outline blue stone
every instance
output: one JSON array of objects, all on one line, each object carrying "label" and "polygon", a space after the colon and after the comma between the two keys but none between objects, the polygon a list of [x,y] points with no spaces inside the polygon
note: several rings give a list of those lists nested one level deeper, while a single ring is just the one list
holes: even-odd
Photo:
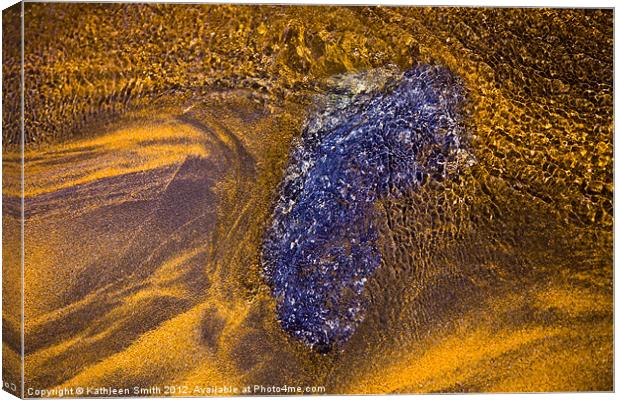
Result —
[{"label": "blue stone", "polygon": [[280,185],[271,223],[265,235],[263,246],[263,273],[276,301],[279,321],[286,332],[320,352],[325,352],[346,342],[363,319],[366,307],[363,295],[365,285],[383,260],[376,244],[378,239],[376,202],[381,198],[404,195],[430,179],[444,179],[455,170],[463,145],[462,107],[464,91],[459,79],[444,67],[431,65],[419,65],[401,75],[392,77],[381,89],[363,91],[347,90],[327,95],[324,107],[309,118],[300,137],[294,143],[283,181]]}]

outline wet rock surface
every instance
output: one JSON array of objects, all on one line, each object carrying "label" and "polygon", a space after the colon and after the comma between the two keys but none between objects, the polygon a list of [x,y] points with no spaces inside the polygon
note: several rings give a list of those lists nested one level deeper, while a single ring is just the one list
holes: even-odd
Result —
[{"label": "wet rock surface", "polygon": [[[461,108],[465,93],[461,82],[447,69],[439,66],[419,65],[399,76],[392,76],[387,87],[378,92],[346,93],[346,88],[315,115],[311,116],[299,139],[293,145],[292,154],[281,185],[271,227],[267,230],[263,253],[265,275],[278,302],[279,320],[285,330],[320,352],[325,352],[345,342],[353,333],[357,324],[363,319],[365,306],[361,296],[367,281],[381,262],[381,255],[376,246],[378,233],[375,225],[377,200],[387,196],[399,197],[430,179],[444,179],[456,172],[465,159],[465,132],[462,123]],[[350,91],[364,85],[364,76],[358,76]]]}]

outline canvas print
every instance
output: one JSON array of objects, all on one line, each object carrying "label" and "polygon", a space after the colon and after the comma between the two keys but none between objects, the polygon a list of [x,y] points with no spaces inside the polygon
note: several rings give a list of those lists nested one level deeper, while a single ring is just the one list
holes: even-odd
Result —
[{"label": "canvas print", "polygon": [[3,388],[18,397],[215,396],[501,392],[613,391],[613,9],[378,6],[80,3],[24,2],[3,11],[3,129],[2,140]]}]

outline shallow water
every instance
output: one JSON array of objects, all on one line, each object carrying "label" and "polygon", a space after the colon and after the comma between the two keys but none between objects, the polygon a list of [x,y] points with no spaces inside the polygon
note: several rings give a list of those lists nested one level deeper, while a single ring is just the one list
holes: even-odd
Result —
[{"label": "shallow water", "polygon": [[[360,393],[612,390],[612,260],[612,11],[582,10],[156,5],[30,4],[26,5],[27,148],[25,152],[25,353],[26,389],[112,386],[122,388],[178,385],[193,396],[195,387],[264,385],[324,386],[327,393]],[[324,170],[349,180],[327,160],[361,165],[376,150],[374,137],[342,146],[344,157],[328,152],[331,143],[355,131],[346,125],[357,117],[365,135],[385,135],[379,124],[407,125],[413,147],[388,145],[413,161],[401,170],[403,178],[365,195],[363,209],[329,202],[327,215],[317,210],[319,189],[291,195],[284,184],[305,156],[315,165],[289,182],[317,183]],[[426,104],[394,89],[406,74],[429,65],[446,71],[464,88],[460,106],[420,114],[458,119],[459,136],[449,136],[455,125],[440,119],[441,130],[407,113],[383,117],[400,102],[413,108]],[[309,311],[322,307],[352,329],[333,330],[334,346],[314,348],[315,319],[300,330],[282,323],[282,316],[297,314],[281,306],[280,287],[288,282],[306,294],[320,281],[328,286],[318,297],[296,296]],[[3,246],[15,248],[19,214],[19,156],[13,124],[6,124],[3,154]],[[316,273],[314,259],[309,275],[272,279],[269,271],[287,267],[298,273],[299,259],[288,259],[287,244],[312,239],[310,219],[331,230],[333,212],[343,212],[342,231],[303,253],[339,266],[342,274]],[[3,251],[5,297],[3,305],[5,381],[19,362],[18,290],[13,291],[17,251]],[[328,259],[354,242],[345,227],[369,240],[361,256],[342,263]],[[265,237],[275,231],[275,266],[265,274]],[[365,277],[364,290],[338,294],[336,303],[323,303],[325,296]],[[290,198],[308,219],[279,216]],[[373,172],[371,182],[356,184],[354,193],[380,183],[385,175]],[[430,134],[449,139],[446,148],[424,140]],[[323,127],[328,135],[313,143],[307,136]],[[342,305],[360,306],[360,314],[341,314]],[[16,73],[15,64],[5,62],[7,78]],[[324,159],[303,153],[312,145]],[[286,236],[293,223],[302,231]],[[408,84],[421,85],[414,72]]]}]

